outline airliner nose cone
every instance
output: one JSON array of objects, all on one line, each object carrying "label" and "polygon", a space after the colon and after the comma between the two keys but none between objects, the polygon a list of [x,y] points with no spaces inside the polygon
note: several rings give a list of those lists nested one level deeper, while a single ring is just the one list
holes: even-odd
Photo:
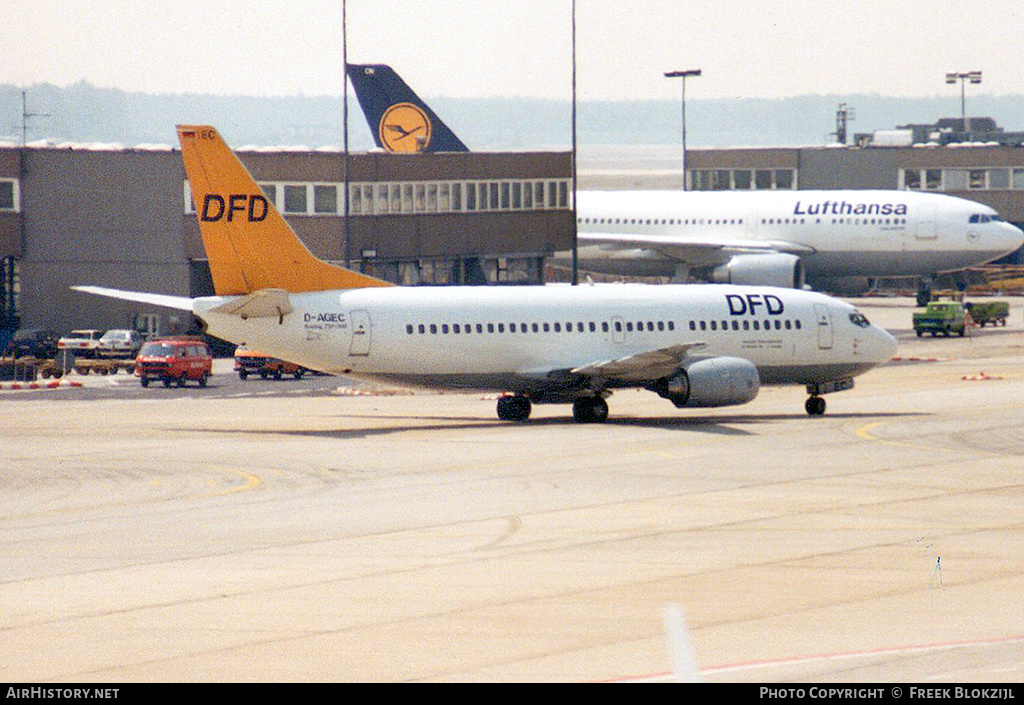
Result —
[{"label": "airliner nose cone", "polygon": [[884,361],[888,361],[896,354],[898,347],[898,342],[895,337],[883,329],[879,329],[880,332],[881,344],[883,351],[882,357]]},{"label": "airliner nose cone", "polygon": [[1008,252],[1015,251],[1023,246],[1024,246],[1024,230],[1021,229],[1008,223],[1003,223],[1006,227],[1006,247]]},{"label": "airliner nose cone", "polygon": [[871,356],[873,361],[877,364],[882,364],[891,360],[897,351],[898,345],[898,340],[884,329],[876,325],[872,325],[872,330],[873,334],[871,338]]}]

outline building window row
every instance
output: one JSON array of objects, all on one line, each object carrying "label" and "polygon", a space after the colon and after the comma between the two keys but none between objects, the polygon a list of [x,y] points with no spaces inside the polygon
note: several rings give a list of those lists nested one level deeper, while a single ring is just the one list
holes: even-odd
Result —
[{"label": "building window row", "polygon": [[10,178],[0,178],[0,212],[18,212],[20,208],[19,180]]},{"label": "building window row", "polygon": [[697,169],[689,170],[690,189],[700,191],[729,190],[793,190],[797,188],[796,169],[759,169],[737,168],[735,169]]},{"label": "building window row", "polygon": [[497,283],[541,283],[543,276],[543,258],[539,255],[529,255],[517,257],[489,257],[429,258],[410,260],[399,260],[369,256],[365,252],[358,269],[363,273],[401,285],[430,285],[434,286]]},{"label": "building window row", "polygon": [[[571,208],[571,182],[567,179],[528,179],[522,180],[413,181],[393,182],[354,182],[349,184],[349,202],[351,215],[393,215],[439,213],[467,213],[505,211],[565,210]],[[344,184],[322,183],[259,182],[261,189],[278,211],[286,215],[329,216],[344,216]],[[185,186],[185,212],[195,213],[187,180]]]},{"label": "building window row", "polygon": [[978,168],[916,168],[899,170],[899,187],[908,190],[952,191],[989,190],[1024,190],[1024,167],[980,167]]}]

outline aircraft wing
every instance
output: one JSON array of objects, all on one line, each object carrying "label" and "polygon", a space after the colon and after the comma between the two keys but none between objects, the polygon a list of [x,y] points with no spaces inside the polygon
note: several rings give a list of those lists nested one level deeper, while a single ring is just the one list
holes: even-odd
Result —
[{"label": "aircraft wing", "polygon": [[657,379],[672,374],[692,350],[704,347],[705,342],[692,342],[667,347],[614,359],[590,363],[570,370],[570,374],[632,382]]},{"label": "aircraft wing", "polygon": [[580,245],[597,245],[607,250],[643,249],[652,251],[666,257],[684,262],[705,264],[719,261],[727,255],[743,253],[763,253],[780,252],[799,256],[813,254],[814,248],[788,241],[772,240],[726,239],[681,237],[669,235],[665,236],[625,233],[579,233],[577,237]]},{"label": "aircraft wing", "polygon": [[129,291],[95,286],[71,286],[72,290],[118,299],[132,301],[187,311],[193,311],[193,299],[188,297]]}]

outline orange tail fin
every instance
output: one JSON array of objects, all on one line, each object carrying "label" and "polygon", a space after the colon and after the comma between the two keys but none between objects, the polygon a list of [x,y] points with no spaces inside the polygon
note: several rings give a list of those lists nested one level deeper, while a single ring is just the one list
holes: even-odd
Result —
[{"label": "orange tail fin", "polygon": [[196,208],[200,231],[209,262],[215,290],[218,295],[244,295],[263,289],[283,289],[291,293],[392,285],[386,282],[319,260],[307,249],[284,219],[267,199],[245,167],[212,126],[179,126],[177,130],[185,169]]}]

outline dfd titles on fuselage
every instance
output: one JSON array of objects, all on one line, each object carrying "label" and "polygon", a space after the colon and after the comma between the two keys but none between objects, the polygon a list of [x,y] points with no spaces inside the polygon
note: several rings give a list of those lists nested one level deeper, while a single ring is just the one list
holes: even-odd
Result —
[{"label": "dfd titles on fuselage", "polygon": [[804,205],[801,201],[797,201],[794,208],[794,215],[868,215],[901,216],[907,215],[908,209],[907,205],[902,203],[861,203],[853,204],[846,201],[835,201],[827,200],[823,202]]},{"label": "dfd titles on fuselage", "polygon": [[781,315],[784,311],[784,304],[780,298],[771,294],[748,294],[744,296],[728,293],[725,297],[729,308],[729,313],[734,316],[751,315],[756,315],[758,306],[764,306],[767,315]]}]

